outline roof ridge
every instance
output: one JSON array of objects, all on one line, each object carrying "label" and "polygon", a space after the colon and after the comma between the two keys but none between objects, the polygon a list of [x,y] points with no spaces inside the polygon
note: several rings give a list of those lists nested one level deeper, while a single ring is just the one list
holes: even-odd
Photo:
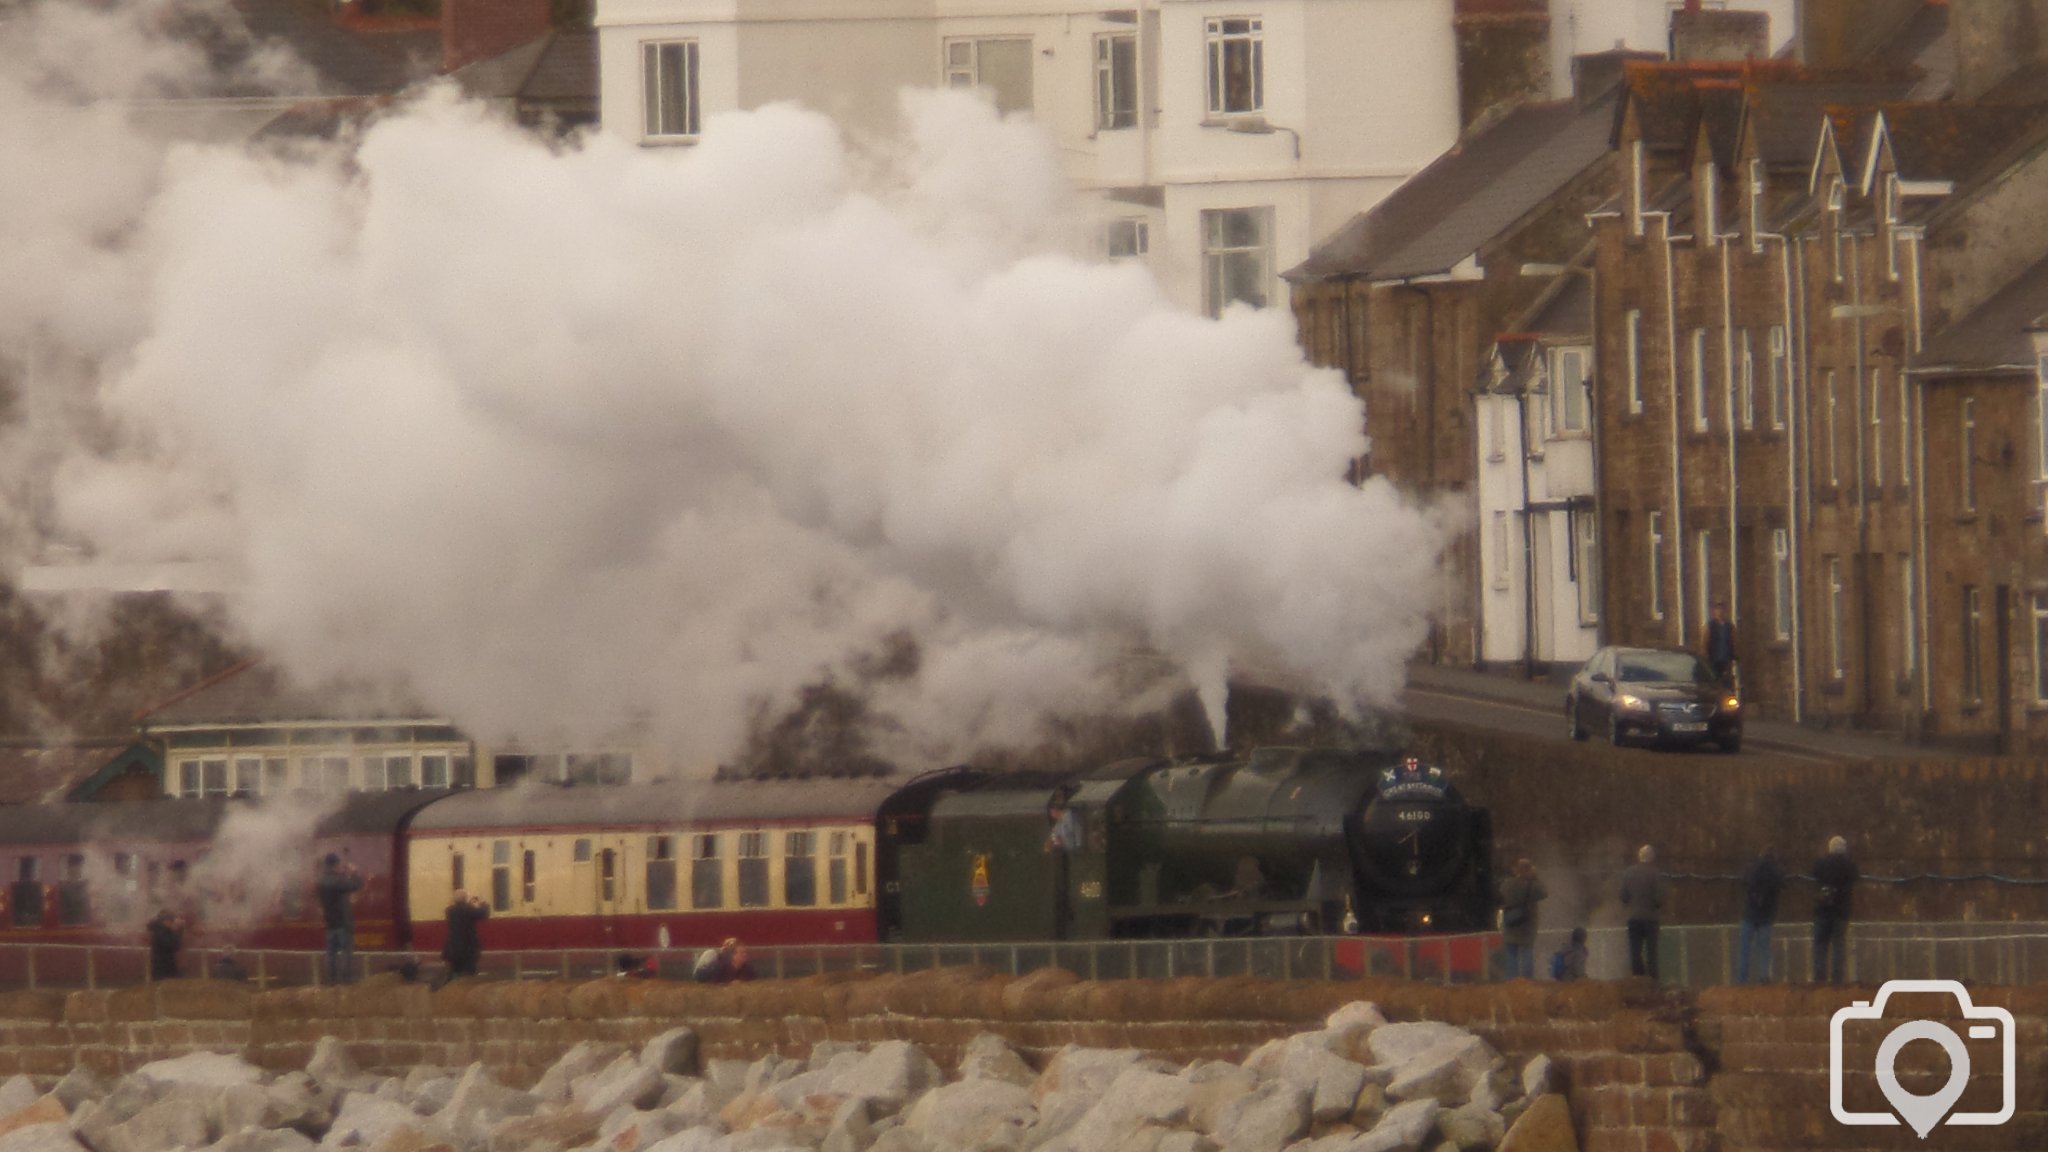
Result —
[{"label": "roof ridge", "polygon": [[153,714],[164,710],[226,680],[249,670],[261,662],[258,658],[248,658],[185,689],[155,704],[138,709],[134,719],[140,721]]}]

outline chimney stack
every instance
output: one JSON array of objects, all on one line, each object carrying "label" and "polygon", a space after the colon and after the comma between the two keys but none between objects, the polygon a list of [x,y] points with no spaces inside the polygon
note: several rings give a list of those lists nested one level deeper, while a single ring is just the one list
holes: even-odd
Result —
[{"label": "chimney stack", "polygon": [[1761,11],[1707,10],[1701,8],[1697,0],[1686,0],[1686,7],[1672,13],[1670,29],[1671,58],[1676,61],[1735,61],[1767,58],[1770,54],[1769,14]]}]

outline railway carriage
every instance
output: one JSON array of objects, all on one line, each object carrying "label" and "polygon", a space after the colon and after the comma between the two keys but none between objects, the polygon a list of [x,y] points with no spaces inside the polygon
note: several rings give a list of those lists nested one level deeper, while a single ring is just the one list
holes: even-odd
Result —
[{"label": "railway carriage", "polygon": [[712,944],[731,935],[762,945],[864,943],[876,940],[875,823],[877,809],[895,785],[874,779],[566,787],[534,786],[462,793],[432,806],[414,823],[405,845],[414,946],[438,950],[446,932],[442,914],[458,888],[487,901],[493,914],[483,931],[487,949],[564,948],[639,950]]}]

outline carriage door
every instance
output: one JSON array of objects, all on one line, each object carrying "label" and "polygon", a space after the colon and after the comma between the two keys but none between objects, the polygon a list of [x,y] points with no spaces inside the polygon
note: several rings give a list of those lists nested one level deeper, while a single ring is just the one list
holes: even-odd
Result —
[{"label": "carriage door", "polygon": [[604,846],[597,851],[596,884],[597,908],[605,945],[610,946],[616,942],[616,926],[615,921],[622,892],[622,852],[617,846]]}]

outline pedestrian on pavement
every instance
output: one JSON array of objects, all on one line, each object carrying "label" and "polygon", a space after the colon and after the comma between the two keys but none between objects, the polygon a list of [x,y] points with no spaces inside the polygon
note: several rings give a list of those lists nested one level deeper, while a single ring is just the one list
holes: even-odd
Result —
[{"label": "pedestrian on pavement", "polygon": [[170,908],[163,908],[146,926],[150,952],[150,975],[152,980],[176,979],[180,976],[179,958],[186,924],[183,918]]},{"label": "pedestrian on pavement", "polygon": [[1813,941],[1813,981],[1820,984],[1824,979],[1838,985],[1843,983],[1846,975],[1846,937],[1852,909],[1853,888],[1859,877],[1859,871],[1849,856],[1847,840],[1840,835],[1829,840],[1827,853],[1813,865],[1813,875],[1817,888],[1814,910]]},{"label": "pedestrian on pavement", "polygon": [[1765,983],[1772,979],[1772,937],[1784,875],[1776,857],[1776,846],[1767,846],[1746,872],[1744,878],[1744,901],[1740,924],[1735,978],[1737,983],[1749,983],[1753,967]]},{"label": "pedestrian on pavement", "polygon": [[1569,943],[1554,954],[1551,965],[1551,976],[1554,981],[1567,982],[1585,979],[1588,959],[1587,933],[1585,927],[1573,927]]},{"label": "pedestrian on pavement", "polygon": [[331,985],[346,983],[354,978],[354,930],[353,895],[364,887],[364,880],[352,863],[345,863],[338,854],[330,852],[324,857],[316,886],[325,932],[327,982]]},{"label": "pedestrian on pavement", "polygon": [[1511,875],[1500,885],[1500,927],[1506,963],[1506,978],[1534,978],[1534,943],[1537,930],[1538,904],[1548,896],[1531,859],[1523,858],[1516,861]]},{"label": "pedestrian on pavement", "polygon": [[1664,893],[1664,880],[1655,865],[1655,851],[1650,845],[1643,845],[1637,852],[1637,862],[1624,870],[1621,878],[1620,897],[1627,920],[1627,933],[1632,975],[1646,975],[1655,980],[1658,976],[1658,937]]},{"label": "pedestrian on pavement", "polygon": [[443,983],[461,976],[476,976],[483,952],[478,925],[490,916],[490,908],[482,899],[472,896],[462,889],[453,891],[451,902],[445,912],[446,932],[442,953],[448,967]]},{"label": "pedestrian on pavement", "polygon": [[1702,656],[1717,680],[1724,685],[1732,685],[1734,668],[1736,663],[1735,630],[1727,615],[1726,602],[1717,600],[1712,605],[1710,618],[1703,628],[1701,649]]}]

